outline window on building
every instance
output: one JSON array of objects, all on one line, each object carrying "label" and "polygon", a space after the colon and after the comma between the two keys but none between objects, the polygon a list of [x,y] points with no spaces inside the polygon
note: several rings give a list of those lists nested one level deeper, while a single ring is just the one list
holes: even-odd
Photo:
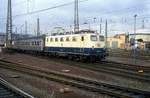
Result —
[{"label": "window on building", "polygon": [[97,41],[97,36],[95,35],[91,35],[91,41]]}]

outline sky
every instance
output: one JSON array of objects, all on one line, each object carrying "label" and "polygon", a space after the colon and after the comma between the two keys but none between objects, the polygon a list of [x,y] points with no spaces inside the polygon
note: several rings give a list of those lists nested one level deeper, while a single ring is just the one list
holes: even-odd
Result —
[{"label": "sky", "polygon": [[[145,28],[150,28],[150,1],[148,0],[85,0],[80,0],[85,2],[79,2],[79,7],[80,27],[82,29],[88,29],[88,28],[99,31],[99,26],[101,22],[102,26],[102,30],[104,31],[105,21],[107,18],[108,22],[108,31],[112,33],[113,32],[117,33],[120,32],[133,32],[134,19],[134,15],[137,14],[137,29],[141,29],[143,27],[143,23]],[[28,32],[32,33],[33,35],[36,30],[36,23],[38,16],[40,19],[40,28],[42,33],[45,34],[52,32],[54,27],[62,27],[66,29],[67,30],[73,29],[74,15],[74,3],[73,5],[74,0],[12,0],[12,16],[20,15],[21,14],[28,13],[47,8],[54,7],[64,4],[72,2],[70,5],[65,6],[56,8],[38,13],[26,15],[15,17],[13,17],[13,30],[14,32],[17,26],[17,30],[19,34],[20,33],[22,28],[23,32],[25,27],[24,26],[26,20],[28,24]],[[6,19],[7,7],[7,0],[0,0],[0,5],[1,3],[0,10],[0,32],[5,32]],[[89,24],[84,24],[85,22]]]}]

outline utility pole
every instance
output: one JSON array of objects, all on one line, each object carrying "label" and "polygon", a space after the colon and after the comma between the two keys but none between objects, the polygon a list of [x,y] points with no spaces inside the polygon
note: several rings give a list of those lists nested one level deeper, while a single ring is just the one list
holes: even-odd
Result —
[{"label": "utility pole", "polygon": [[79,15],[78,4],[78,0],[75,0],[74,15],[74,33],[77,32],[79,32]]},{"label": "utility pole", "polygon": [[102,32],[102,17],[100,20],[100,35]]},{"label": "utility pole", "polygon": [[17,26],[15,29],[15,33],[17,34],[18,30]]},{"label": "utility pole", "polygon": [[133,53],[134,57],[134,64],[136,64],[136,57],[135,59],[136,55],[136,43],[137,45],[136,40],[136,21],[137,15],[135,13],[134,18],[134,55]]},{"label": "utility pole", "polygon": [[108,30],[108,23],[106,18],[105,27],[105,47],[107,50],[107,42],[108,34],[107,36]]},{"label": "utility pole", "polygon": [[7,10],[7,16],[6,29],[6,46],[7,48],[11,47],[12,41],[12,13],[11,0],[8,0],[8,4],[7,7],[8,5]]},{"label": "utility pole", "polygon": [[25,35],[27,35],[28,29],[27,25],[27,21],[25,21],[25,33],[24,31]]},{"label": "utility pole", "polygon": [[146,28],[145,27],[145,22],[143,18],[142,23],[142,29]]},{"label": "utility pole", "polygon": [[102,32],[102,24],[100,22],[100,35]]},{"label": "utility pole", "polygon": [[38,17],[37,20],[37,36],[40,36],[40,21]]}]

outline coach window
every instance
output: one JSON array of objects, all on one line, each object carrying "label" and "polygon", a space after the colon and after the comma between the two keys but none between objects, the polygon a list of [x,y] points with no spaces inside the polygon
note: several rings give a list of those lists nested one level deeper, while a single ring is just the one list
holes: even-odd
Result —
[{"label": "coach window", "polygon": [[39,45],[41,45],[41,41],[39,41]]},{"label": "coach window", "polygon": [[66,41],[69,41],[69,37],[68,38],[67,36]]},{"label": "coach window", "polygon": [[81,39],[81,41],[84,41],[84,36],[82,36]]},{"label": "coach window", "polygon": [[73,36],[72,41],[76,41],[76,38],[74,37]]},{"label": "coach window", "polygon": [[61,43],[63,41],[65,40],[62,38],[60,38]]},{"label": "coach window", "polygon": [[34,45],[36,45],[36,42],[34,42]]},{"label": "coach window", "polygon": [[91,41],[97,41],[97,36],[95,35],[91,35]]},{"label": "coach window", "polygon": [[32,42],[32,45],[34,45],[34,42]]},{"label": "coach window", "polygon": [[38,40],[37,45],[39,46],[40,45]]},{"label": "coach window", "polygon": [[55,42],[58,42],[58,38],[55,38]]}]

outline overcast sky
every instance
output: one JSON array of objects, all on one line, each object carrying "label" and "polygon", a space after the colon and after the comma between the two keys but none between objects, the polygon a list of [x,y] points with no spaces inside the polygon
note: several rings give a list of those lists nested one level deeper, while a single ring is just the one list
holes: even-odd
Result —
[{"label": "overcast sky", "polygon": [[[142,23],[143,17],[148,17],[144,19],[144,24],[146,28],[150,28],[150,18],[149,20],[150,12],[150,7],[149,9],[150,4],[149,0],[88,0],[79,4],[79,8],[80,22],[81,28],[88,28],[89,26],[90,25],[85,25],[82,23],[86,22],[90,23],[91,29],[94,29],[99,30],[99,26],[101,18],[103,19],[102,23],[104,27],[104,20],[108,19],[109,29],[109,31],[132,31],[133,27],[133,20],[134,20],[133,16],[136,14],[138,15],[137,20],[138,29],[142,27]],[[13,17],[13,28],[15,32],[15,27],[19,28],[18,29],[18,33],[19,31],[20,33],[21,25],[23,25],[25,20],[29,21],[28,22],[28,29],[30,32],[34,32],[36,28],[36,20],[39,16],[41,25],[41,31],[45,33],[49,32],[51,31],[53,27],[61,26],[65,28],[65,29],[69,29],[71,24],[72,26],[73,24],[74,10],[74,4],[69,5],[53,9],[38,13],[30,15],[21,16],[17,17]],[[29,0],[29,8],[28,6],[27,8],[28,3],[27,2],[28,0],[12,0],[12,8],[13,16],[19,15],[24,13],[36,11],[38,10],[56,6],[61,4],[73,2],[75,0]],[[7,4],[7,0],[0,0],[0,5],[1,3],[0,10],[0,32],[5,32],[6,14]],[[96,20],[93,19],[96,18]]]}]

